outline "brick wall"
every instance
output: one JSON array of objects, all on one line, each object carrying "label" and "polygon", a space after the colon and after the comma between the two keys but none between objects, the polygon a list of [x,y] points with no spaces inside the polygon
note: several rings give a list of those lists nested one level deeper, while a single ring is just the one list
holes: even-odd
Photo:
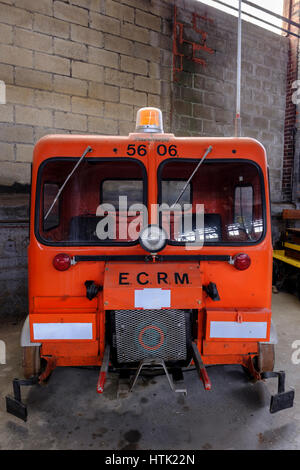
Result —
[{"label": "brick wall", "polygon": [[[298,47],[299,41],[297,37],[289,36],[289,51],[288,56],[287,79],[286,102],[284,141],[283,173],[282,178],[282,196],[283,200],[288,201],[294,200],[293,193],[294,166],[295,164],[294,158],[295,152],[296,128],[296,106],[292,100],[292,96],[295,91],[293,84],[298,78]],[[299,2],[295,0],[285,0],[284,5],[284,16],[296,22],[300,22]],[[289,31],[299,34],[298,28],[292,25],[288,25]]]},{"label": "brick wall", "polygon": [[[299,44],[299,39],[290,35],[290,50],[288,74],[287,101],[286,110],[285,149],[283,166],[284,176],[284,180],[283,195],[287,200],[291,200],[296,208],[300,209],[300,122],[299,117],[300,113],[299,90],[300,67]],[[298,0],[285,0],[284,5],[284,14],[296,22],[300,23],[300,4]],[[293,25],[289,26],[290,31],[299,34],[298,28]],[[294,92],[296,101],[293,105],[292,98]],[[297,79],[296,86],[292,86]]]}]

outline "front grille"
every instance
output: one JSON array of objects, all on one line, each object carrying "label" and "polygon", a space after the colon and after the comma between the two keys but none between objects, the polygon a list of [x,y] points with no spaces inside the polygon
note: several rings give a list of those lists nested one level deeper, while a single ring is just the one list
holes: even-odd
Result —
[{"label": "front grille", "polygon": [[183,310],[176,310],[172,309],[158,310],[118,310],[114,312],[115,322],[115,342],[118,364],[137,362],[145,358],[155,357],[163,359],[166,361],[178,361],[186,360],[187,356],[187,313]]}]

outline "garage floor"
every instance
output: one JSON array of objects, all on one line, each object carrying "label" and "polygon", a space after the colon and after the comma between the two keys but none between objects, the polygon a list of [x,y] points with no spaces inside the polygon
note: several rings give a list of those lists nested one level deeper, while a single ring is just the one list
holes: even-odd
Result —
[{"label": "garage floor", "polygon": [[128,398],[116,399],[117,381],[115,376],[108,381],[105,394],[100,397],[96,392],[98,371],[74,368],[57,368],[46,386],[23,389],[23,395],[29,406],[29,417],[26,424],[5,412],[5,395],[11,392],[11,380],[20,374],[19,339],[21,323],[0,324],[0,337],[7,345],[7,365],[0,365],[0,449],[162,449],[300,449],[300,365],[294,365],[291,360],[293,342],[300,339],[300,301],[295,297],[285,293],[273,294],[273,319],[277,327],[279,342],[277,346],[276,370],[284,369],[287,373],[287,384],[296,389],[295,407],[272,415],[268,412],[270,394],[276,391],[276,380],[272,379],[266,383],[251,384],[239,366],[218,366],[207,369],[214,389],[206,393],[194,370],[185,374],[185,380],[188,390],[188,397],[178,396],[170,391],[165,376],[159,376],[144,383],[140,381],[135,390]]}]

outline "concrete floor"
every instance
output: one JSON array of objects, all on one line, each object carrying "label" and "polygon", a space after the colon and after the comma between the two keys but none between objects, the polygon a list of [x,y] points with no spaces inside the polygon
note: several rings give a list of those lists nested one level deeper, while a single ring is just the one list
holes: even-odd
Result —
[{"label": "concrete floor", "polygon": [[145,383],[140,382],[133,393],[128,398],[116,399],[117,377],[112,377],[107,384],[105,394],[100,397],[96,392],[97,370],[70,368],[56,368],[47,386],[23,389],[23,395],[29,406],[29,417],[26,423],[6,413],[4,396],[11,391],[11,380],[20,374],[19,339],[21,323],[0,324],[0,338],[7,343],[7,365],[0,365],[0,449],[149,449],[153,450],[200,449],[300,449],[300,365],[294,365],[291,360],[293,350],[291,346],[295,340],[300,340],[300,301],[295,297],[285,293],[273,294],[273,319],[277,327],[279,340],[276,350],[276,370],[284,369],[287,374],[287,384],[295,389],[296,393],[294,408],[271,415],[268,410],[270,394],[276,391],[275,380],[271,379],[268,383],[250,383],[239,366],[215,366],[208,369],[213,388],[211,392],[205,392],[194,370],[185,374],[185,380],[188,390],[188,397],[178,396],[170,391],[165,376],[160,376]]}]

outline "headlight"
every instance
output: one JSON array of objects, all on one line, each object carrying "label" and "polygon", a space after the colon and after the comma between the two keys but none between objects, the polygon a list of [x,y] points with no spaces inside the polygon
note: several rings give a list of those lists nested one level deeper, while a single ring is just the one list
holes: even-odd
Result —
[{"label": "headlight", "polygon": [[139,241],[141,246],[147,251],[151,253],[156,253],[162,250],[166,246],[167,240],[167,234],[163,229],[156,225],[151,225],[146,227],[140,232]]}]

